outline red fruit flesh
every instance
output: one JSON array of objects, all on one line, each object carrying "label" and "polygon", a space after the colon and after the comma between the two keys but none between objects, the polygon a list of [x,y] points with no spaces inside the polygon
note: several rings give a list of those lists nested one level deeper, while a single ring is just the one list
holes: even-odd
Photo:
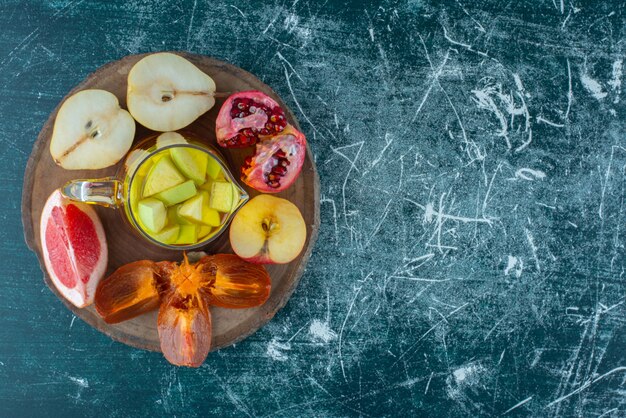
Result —
[{"label": "red fruit flesh", "polygon": [[42,211],[40,226],[42,253],[47,270],[52,281],[63,296],[78,307],[83,307],[92,303],[96,287],[106,268],[107,260],[107,250],[103,227],[94,210],[86,204],[71,202],[67,199],[57,190],[51,194]]},{"label": "red fruit flesh", "polygon": [[281,133],[269,140],[265,140],[257,144],[255,154],[246,159],[241,169],[242,181],[256,190],[267,193],[276,193],[286,189],[296,180],[302,168],[306,150],[306,140],[303,134],[290,126]]},{"label": "red fruit flesh", "polygon": [[262,137],[276,135],[283,131],[288,124],[282,108],[270,97],[258,91],[245,91],[231,95],[222,106],[218,115],[216,123],[216,132],[218,144],[223,147],[230,148],[239,148],[255,145]]},{"label": "red fruit flesh", "polygon": [[75,288],[77,281],[76,273],[69,255],[69,246],[67,234],[63,226],[63,216],[62,209],[55,206],[52,210],[52,215],[48,220],[45,235],[45,241],[49,243],[48,250],[50,259],[56,261],[52,265],[52,271],[59,279],[64,286],[68,288]]}]

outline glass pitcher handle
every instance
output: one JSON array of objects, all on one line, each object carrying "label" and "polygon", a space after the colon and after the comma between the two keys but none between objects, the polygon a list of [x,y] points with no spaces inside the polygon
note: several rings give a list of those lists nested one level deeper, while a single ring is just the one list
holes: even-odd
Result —
[{"label": "glass pitcher handle", "polygon": [[122,199],[121,195],[122,189],[119,181],[111,177],[97,179],[79,179],[70,181],[63,186],[61,190],[64,196],[72,200],[92,204],[100,205],[108,207],[113,206],[117,206],[121,203]]}]

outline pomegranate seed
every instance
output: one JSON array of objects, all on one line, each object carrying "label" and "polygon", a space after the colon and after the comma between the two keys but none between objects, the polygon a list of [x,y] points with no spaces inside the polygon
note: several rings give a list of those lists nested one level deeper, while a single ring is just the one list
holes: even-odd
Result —
[{"label": "pomegranate seed", "polygon": [[280,150],[276,151],[273,156],[279,158],[283,158],[287,155],[286,154],[281,148]]},{"label": "pomegranate seed", "polygon": [[277,165],[272,168],[272,173],[273,173],[282,177],[283,176],[287,173],[287,169],[283,166],[281,165]]}]

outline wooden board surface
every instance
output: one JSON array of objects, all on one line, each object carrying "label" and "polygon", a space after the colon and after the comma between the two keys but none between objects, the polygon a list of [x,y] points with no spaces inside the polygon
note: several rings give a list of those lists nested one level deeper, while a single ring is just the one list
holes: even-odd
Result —
[{"label": "wooden board surface", "polygon": [[[49,152],[49,144],[58,107],[50,115],[35,143],[26,168],[22,206],[22,213],[25,237],[28,245],[38,256],[46,283],[77,316],[112,338],[135,347],[156,351],[160,351],[156,323],[156,311],[122,323],[113,325],[107,324],[99,317],[93,306],[82,309],[77,308],[62,298],[48,277],[43,264],[39,234],[39,220],[44,203],[51,192],[69,180],[80,178],[95,178],[115,175],[119,171],[122,161],[115,166],[100,170],[65,170],[54,164]],[[307,240],[303,250],[297,259],[286,265],[274,265],[266,267],[272,279],[272,292],[269,300],[262,307],[240,310],[212,308],[213,333],[212,340],[212,350],[228,346],[250,335],[272,318],[287,301],[297,285],[309,258],[316,239],[319,225],[319,178],[310,152],[307,153],[303,169],[294,186],[276,195],[289,200],[298,206],[307,224]],[[163,249],[150,243],[132,232],[124,222],[122,210],[96,207],[104,226],[108,242],[109,256],[107,275],[128,262],[144,259],[161,260],[181,260],[182,252]],[[234,66],[207,56],[179,53],[192,62],[215,80],[218,92],[231,92],[249,90],[260,90],[277,100],[283,108],[290,123],[299,129],[298,123],[291,111],[270,88],[250,73]],[[126,108],[127,75],[132,66],[146,54],[129,56],[101,67],[68,93],[67,97],[80,90],[91,88],[108,90],[117,96],[122,107]],[[185,129],[199,135],[217,148],[215,136],[215,119],[224,99],[217,99],[216,106]],[[238,173],[244,158],[252,153],[252,148],[240,150],[220,150],[234,173]],[[201,250],[211,253],[232,253],[227,232]],[[135,143],[152,132],[138,124]],[[246,187],[252,198],[259,193]]]}]

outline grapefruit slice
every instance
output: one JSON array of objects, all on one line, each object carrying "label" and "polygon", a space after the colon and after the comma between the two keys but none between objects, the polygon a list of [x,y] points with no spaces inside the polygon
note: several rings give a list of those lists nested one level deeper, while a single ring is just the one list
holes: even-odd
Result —
[{"label": "grapefruit slice", "polygon": [[60,293],[73,304],[80,308],[90,305],[94,299],[96,287],[106,270],[108,254],[104,229],[94,209],[87,204],[75,202],[63,197],[60,191],[56,190],[49,197],[43,209],[40,221],[40,237],[45,265],[50,278]]}]

